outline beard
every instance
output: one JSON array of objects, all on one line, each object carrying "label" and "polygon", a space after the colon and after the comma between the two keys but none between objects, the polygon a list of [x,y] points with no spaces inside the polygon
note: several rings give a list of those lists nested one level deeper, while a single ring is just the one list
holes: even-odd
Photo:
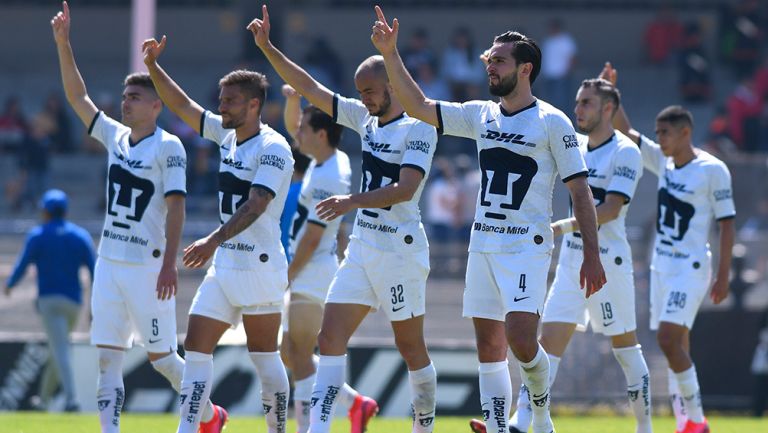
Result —
[{"label": "beard", "polygon": [[245,116],[236,117],[229,113],[227,121],[222,118],[222,127],[228,129],[236,129],[244,125],[245,121]]},{"label": "beard", "polygon": [[578,126],[580,131],[586,134],[588,134],[595,130],[599,124],[600,123],[600,119],[598,118],[591,122],[587,122],[582,126]]},{"label": "beard", "polygon": [[376,112],[370,113],[372,116],[379,117],[384,115],[389,109],[391,105],[391,98],[388,92],[384,92],[384,99],[380,105],[380,108]]},{"label": "beard", "polygon": [[489,93],[493,95],[493,96],[502,97],[508,96],[510,94],[515,90],[518,82],[516,74],[513,73],[506,77],[500,77],[498,84],[493,84],[489,83]]}]

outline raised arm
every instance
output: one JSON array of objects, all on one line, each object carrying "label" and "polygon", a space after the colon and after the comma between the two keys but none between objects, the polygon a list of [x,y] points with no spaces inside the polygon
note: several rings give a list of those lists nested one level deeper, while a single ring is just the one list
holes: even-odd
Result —
[{"label": "raised arm", "polygon": [[287,57],[272,44],[269,38],[270,28],[270,22],[267,7],[265,4],[262,8],[263,19],[254,19],[247,27],[253,34],[256,45],[261,49],[265,56],[282,79],[302,95],[311,103],[329,115],[333,116],[333,92],[318,82],[304,70]]},{"label": "raised arm", "polygon": [[293,140],[296,140],[296,135],[298,131],[301,117],[301,95],[297,92],[290,85],[286,84],[282,86],[282,95],[286,98],[283,113],[283,119],[286,130]]},{"label": "raised arm", "polygon": [[98,110],[88,95],[84,81],[77,67],[69,38],[71,19],[68,5],[65,0],[62,4],[62,10],[52,18],[51,23],[59,60],[61,77],[67,100],[86,127],[92,122]]},{"label": "raised arm", "polygon": [[426,97],[406,69],[397,49],[397,39],[399,28],[399,21],[395,17],[392,27],[389,26],[383,12],[379,6],[375,6],[377,18],[372,30],[371,41],[383,56],[388,76],[397,98],[409,116],[419,119],[436,127],[440,127],[437,112],[437,102]]},{"label": "raised arm", "polygon": [[204,109],[187,95],[158,64],[157,60],[165,48],[166,44],[166,36],[164,35],[159,43],[154,39],[147,39],[142,45],[142,50],[144,54],[144,61],[159,97],[168,107],[172,111],[197,132],[200,133],[201,119]]},{"label": "raised arm", "polygon": [[[632,127],[630,121],[623,107],[622,103],[618,108],[618,109],[613,118],[613,124],[614,128],[631,138],[634,142],[639,144],[640,140],[640,133],[633,128]],[[616,69],[612,66],[610,62],[606,62],[603,69],[599,75],[599,77],[609,81],[616,87],[618,74]]]},{"label": "raised arm", "polygon": [[566,182],[573,204],[573,212],[582,237],[584,258],[580,273],[580,286],[585,289],[587,298],[600,290],[606,281],[605,273],[600,261],[597,234],[597,218],[592,195],[585,177],[577,177]]}]

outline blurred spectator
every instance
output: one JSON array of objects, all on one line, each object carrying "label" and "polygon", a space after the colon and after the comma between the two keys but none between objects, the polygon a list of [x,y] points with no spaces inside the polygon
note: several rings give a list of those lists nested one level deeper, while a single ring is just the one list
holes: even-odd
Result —
[{"label": "blurred spectator", "polygon": [[675,14],[674,10],[668,7],[664,7],[659,10],[657,15],[648,25],[645,30],[644,39],[647,59],[651,64],[658,65],[666,64],[670,61],[675,50],[678,48],[683,36],[683,26]]},{"label": "blurred spectator", "polygon": [[705,145],[707,151],[714,154],[719,157],[723,157],[733,153],[738,150],[730,137],[730,120],[726,108],[722,105],[717,107],[713,117],[710,122],[708,128],[708,133]]},{"label": "blurred spectator", "polygon": [[5,287],[5,296],[10,296],[11,290],[23,277],[29,265],[34,264],[37,269],[38,296],[36,306],[44,325],[49,341],[49,360],[40,385],[39,401],[37,405],[40,409],[46,409],[60,381],[65,395],[65,411],[79,411],[79,405],[76,397],[70,347],[69,336],[75,326],[82,303],[82,288],[79,276],[79,270],[83,265],[88,268],[92,281],[95,259],[95,255],[90,235],[83,229],[65,219],[68,201],[65,192],[58,190],[50,190],[45,193],[41,202],[43,224],[34,228],[30,231],[24,248]]},{"label": "blurred spectator", "polygon": [[749,216],[747,220],[743,223],[738,232],[739,239],[744,241],[754,239],[761,233],[768,234],[768,194],[764,193],[764,197],[761,198],[757,206],[756,211]]},{"label": "blurred spectator", "polygon": [[754,417],[762,417],[768,401],[768,308],[762,315],[760,321],[758,337],[758,343],[755,349],[751,365],[751,371],[755,378],[754,384],[754,388],[752,413]]},{"label": "blurred spectator", "polygon": [[38,116],[43,117],[49,128],[46,132],[51,141],[51,150],[64,153],[69,153],[76,150],[71,136],[72,130],[72,125],[58,93],[52,93],[47,97],[43,111]]},{"label": "blurred spectator", "polygon": [[47,186],[48,182],[50,139],[47,133],[47,126],[42,118],[37,118],[31,125],[30,132],[25,138],[17,153],[19,171],[17,176],[18,188],[18,193],[12,201],[12,210],[16,212],[21,211],[26,203],[33,209]]},{"label": "blurred spectator", "polygon": [[451,162],[446,158],[435,159],[435,173],[425,192],[427,207],[425,221],[430,229],[430,239],[441,242],[451,242],[455,240],[460,224],[460,200],[461,186]]},{"label": "blurred spectator", "polygon": [[754,79],[755,90],[759,97],[764,101],[768,100],[768,58],[766,58],[760,68],[755,72]]},{"label": "blurred spectator", "polygon": [[679,80],[681,94],[684,101],[690,103],[699,103],[708,101],[711,96],[711,65],[706,55],[703,44],[703,40],[699,24],[695,22],[691,22],[686,25],[684,35],[680,44],[679,63]]},{"label": "blurred spectator", "polygon": [[[187,167],[187,174],[188,194],[202,194],[214,192],[216,186],[218,167],[218,152],[215,148],[216,144],[202,138],[195,130],[173,113],[168,110],[167,131],[178,137],[184,145],[189,163]],[[186,206],[194,208],[196,201],[191,201]]]},{"label": "blurred spectator", "polygon": [[416,80],[423,93],[429,98],[435,100],[448,100],[452,97],[449,85],[442,78],[437,75],[433,65],[430,63],[421,63],[418,67],[417,79]]},{"label": "blurred spectator", "polygon": [[6,100],[3,112],[0,116],[0,150],[5,150],[16,151],[21,145],[26,136],[27,128],[27,122],[22,112],[19,99],[15,96],[11,96]]},{"label": "blurred spectator", "polygon": [[433,51],[429,46],[429,37],[427,31],[423,28],[417,28],[411,35],[407,47],[401,52],[401,57],[405,66],[411,75],[417,82],[423,78],[420,75],[422,66],[426,64],[430,65],[433,70],[437,68],[437,59]]},{"label": "blurred spectator", "polygon": [[480,52],[476,51],[469,29],[461,26],[455,30],[449,46],[445,50],[443,54],[440,76],[447,82],[451,90],[452,100],[460,102],[478,98],[480,94],[479,89],[486,76],[483,64],[479,58]]},{"label": "blurred spectator", "polygon": [[333,49],[325,38],[319,37],[313,40],[303,60],[302,65],[311,76],[327,87],[335,89],[342,87],[342,80],[343,64],[341,58]]},{"label": "blurred spectator", "polygon": [[763,102],[755,90],[753,77],[745,76],[741,80],[739,85],[728,99],[726,104],[730,126],[730,137],[740,150],[750,152],[761,150],[764,146],[760,143],[761,137],[761,117],[763,109]]},{"label": "blurred spectator", "polygon": [[576,61],[577,46],[572,36],[564,31],[562,22],[557,18],[549,22],[549,33],[541,45],[542,55],[541,83],[544,99],[548,102],[564,112],[570,112],[573,105],[573,87],[571,83],[571,73]]},{"label": "blurred spectator", "polygon": [[753,71],[759,63],[760,56],[762,45],[762,40],[763,30],[761,29],[760,4],[759,0],[742,0],[736,7],[727,35],[728,39],[726,43],[730,45],[729,59],[736,73],[743,73],[747,71]]},{"label": "blurred spectator", "polygon": [[460,155],[454,159],[460,178],[461,187],[460,191],[459,216],[461,224],[461,239],[468,244],[477,207],[477,201],[481,183],[481,174],[478,167],[477,161],[466,155]]}]

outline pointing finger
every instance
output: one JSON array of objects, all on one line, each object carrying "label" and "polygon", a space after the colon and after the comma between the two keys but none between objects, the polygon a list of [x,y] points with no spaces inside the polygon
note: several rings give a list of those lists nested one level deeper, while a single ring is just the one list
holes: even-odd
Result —
[{"label": "pointing finger", "polygon": [[263,21],[266,23],[269,23],[269,16],[268,9],[266,5],[263,5],[262,8]]},{"label": "pointing finger", "polygon": [[69,16],[69,9],[68,4],[65,0],[62,4],[64,17],[68,18]]}]

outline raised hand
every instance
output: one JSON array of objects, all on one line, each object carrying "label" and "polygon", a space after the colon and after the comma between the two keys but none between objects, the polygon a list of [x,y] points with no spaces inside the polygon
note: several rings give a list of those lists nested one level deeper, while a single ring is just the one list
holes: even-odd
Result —
[{"label": "raised hand", "polygon": [[281,92],[282,90],[282,95],[286,98],[300,98],[301,96],[293,87],[285,83],[282,87]]},{"label": "raised hand", "polygon": [[148,65],[154,64],[160,56],[164,50],[166,45],[166,36],[164,35],[159,43],[153,38],[145,40],[142,44],[143,59],[145,64]]},{"label": "raised hand", "polygon": [[51,20],[51,24],[53,31],[55,42],[58,44],[67,43],[69,42],[70,20],[70,16],[68,4],[65,0],[62,4],[62,11],[58,12]]},{"label": "raised hand", "polygon": [[262,5],[262,19],[255,18],[247,27],[253,34],[255,43],[260,49],[264,49],[268,47],[270,43],[269,39],[270,25],[268,10],[266,5]]},{"label": "raised hand", "polygon": [[610,82],[616,87],[617,81],[617,70],[613,68],[612,64],[610,62],[606,62],[603,69],[600,74],[598,78],[604,79]]},{"label": "raised hand", "polygon": [[392,23],[392,27],[389,26],[381,8],[377,5],[375,9],[377,15],[377,19],[374,23],[372,30],[371,40],[375,47],[383,54],[388,54],[394,52],[397,46],[397,41],[399,26],[399,22],[397,18],[394,19]]}]

